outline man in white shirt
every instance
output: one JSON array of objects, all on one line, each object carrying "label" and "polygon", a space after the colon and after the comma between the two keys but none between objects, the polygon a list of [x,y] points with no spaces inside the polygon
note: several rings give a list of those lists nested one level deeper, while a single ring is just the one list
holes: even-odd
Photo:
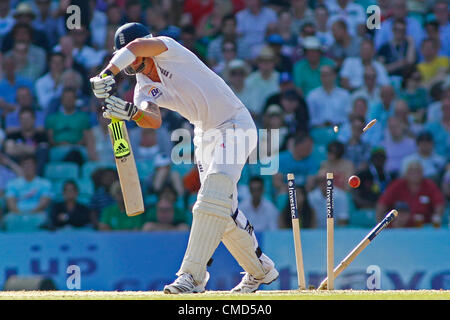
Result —
[{"label": "man in white shirt", "polygon": [[440,181],[440,176],[444,171],[445,166],[446,162],[445,158],[437,154],[434,150],[434,142],[433,137],[428,131],[423,131],[417,136],[416,140],[417,148],[417,152],[404,158],[402,164],[402,175],[405,173],[407,168],[410,163],[414,161],[418,161],[422,164],[423,172],[424,176],[428,178],[433,179],[436,181]]},{"label": "man in white shirt", "polygon": [[250,179],[249,185],[250,197],[243,201],[240,205],[241,210],[246,213],[247,218],[252,221],[252,224],[255,231],[259,231],[274,230],[278,228],[278,222],[279,212],[273,203],[264,197],[264,182],[262,178],[258,176],[255,176]]},{"label": "man in white shirt", "polygon": [[52,99],[61,95],[63,87],[62,82],[62,75],[64,71],[64,54],[55,52],[51,54],[49,60],[49,72],[39,78],[36,82],[36,93],[39,106],[46,112]]},{"label": "man in white shirt", "polygon": [[[209,276],[206,266],[221,240],[245,271],[245,275],[232,292],[255,292],[261,284],[269,284],[278,278],[278,272],[275,268],[273,261],[262,252],[249,222],[242,211],[238,209],[237,183],[249,154],[256,148],[257,140],[256,127],[247,109],[222,79],[198,59],[196,55],[169,37],[152,37],[147,28],[139,23],[127,23],[117,30],[115,36],[115,46],[116,52],[106,68],[98,76],[91,78],[91,85],[97,98],[105,99],[104,117],[136,122],[140,127],[158,129],[162,123],[160,107],[176,111],[194,125],[194,137],[195,153],[201,184],[196,203],[193,207],[193,220],[188,244],[182,264],[174,282],[164,287],[164,292],[170,294],[204,292]],[[136,75],[137,83],[135,87],[134,103],[125,101],[113,94],[112,87],[115,83],[114,76],[122,70],[129,75]],[[238,149],[240,153],[236,154],[231,151]],[[245,131],[249,136],[242,136]]]},{"label": "man in white shirt", "polygon": [[374,59],[375,53],[373,42],[369,39],[365,39],[361,42],[360,53],[360,57],[349,57],[344,60],[340,73],[342,87],[343,87],[349,90],[355,90],[363,86],[364,80],[364,69],[366,66],[371,65],[375,68],[377,75],[377,85],[388,85],[390,82],[388,74],[384,66],[379,62]]},{"label": "man in white shirt", "polygon": [[312,127],[317,126],[322,126],[339,125],[345,122],[351,109],[351,103],[350,96],[347,90],[340,88],[336,86],[336,73],[333,67],[328,65],[320,67],[320,74],[322,85],[309,93],[307,97],[307,102],[309,110],[310,124]]},{"label": "man in white shirt", "polygon": [[277,14],[271,9],[263,6],[262,0],[246,0],[246,8],[240,11],[236,14],[237,26],[237,32],[242,36],[242,40],[245,44],[246,47],[251,48],[253,53],[252,56],[255,56],[263,44],[267,28],[272,24],[276,23],[277,19]]}]

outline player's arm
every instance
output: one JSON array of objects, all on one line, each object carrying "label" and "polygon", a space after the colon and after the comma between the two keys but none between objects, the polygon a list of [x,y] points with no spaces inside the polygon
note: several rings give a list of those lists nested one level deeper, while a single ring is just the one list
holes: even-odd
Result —
[{"label": "player's arm", "polygon": [[137,57],[153,57],[158,55],[166,51],[167,47],[164,42],[156,38],[138,38],[128,44],[116,52],[111,60],[104,70],[99,74],[106,74],[114,76],[127,67],[135,61]]}]

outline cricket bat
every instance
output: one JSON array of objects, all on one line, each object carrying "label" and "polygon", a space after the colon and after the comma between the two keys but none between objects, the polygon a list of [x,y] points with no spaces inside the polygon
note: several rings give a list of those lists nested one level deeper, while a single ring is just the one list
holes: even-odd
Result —
[{"label": "cricket bat", "polygon": [[112,119],[108,127],[109,132],[113,148],[116,165],[124,201],[127,216],[135,216],[144,212],[144,206],[140,182],[132,149],[128,134],[128,132],[124,121],[117,119]]}]

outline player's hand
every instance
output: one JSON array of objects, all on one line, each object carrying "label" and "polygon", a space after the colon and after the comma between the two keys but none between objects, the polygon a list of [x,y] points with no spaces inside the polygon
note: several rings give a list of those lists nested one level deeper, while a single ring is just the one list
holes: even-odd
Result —
[{"label": "player's hand", "polygon": [[111,75],[100,75],[90,78],[90,80],[91,86],[94,93],[94,94],[97,98],[104,99],[110,96],[110,92],[112,88],[115,83],[114,77]]},{"label": "player's hand", "polygon": [[108,96],[105,100],[106,105],[103,108],[103,117],[109,119],[113,118],[125,120],[131,120],[138,110],[138,108],[132,103],[112,95]]}]

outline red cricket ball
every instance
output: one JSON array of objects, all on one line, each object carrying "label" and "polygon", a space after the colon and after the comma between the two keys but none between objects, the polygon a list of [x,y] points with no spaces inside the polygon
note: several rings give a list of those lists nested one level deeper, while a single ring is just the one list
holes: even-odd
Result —
[{"label": "red cricket ball", "polygon": [[349,186],[353,188],[356,188],[360,186],[360,182],[361,182],[359,177],[354,175],[350,177],[348,181]]}]

